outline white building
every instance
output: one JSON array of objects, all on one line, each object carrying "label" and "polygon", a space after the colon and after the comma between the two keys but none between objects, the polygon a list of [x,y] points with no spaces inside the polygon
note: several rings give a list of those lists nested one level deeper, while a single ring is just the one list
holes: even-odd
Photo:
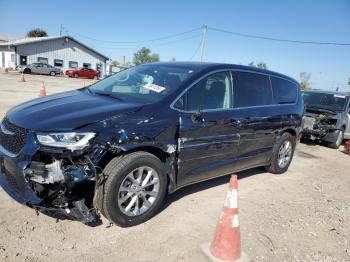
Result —
[{"label": "white building", "polygon": [[16,68],[17,66],[29,64],[36,62],[40,62],[47,63],[63,70],[64,71],[71,68],[81,68],[85,67],[99,70],[102,76],[108,74],[108,62],[109,58],[69,36],[54,36],[48,37],[25,38],[17,40],[4,41],[0,42],[0,68],[5,68],[9,67]]}]

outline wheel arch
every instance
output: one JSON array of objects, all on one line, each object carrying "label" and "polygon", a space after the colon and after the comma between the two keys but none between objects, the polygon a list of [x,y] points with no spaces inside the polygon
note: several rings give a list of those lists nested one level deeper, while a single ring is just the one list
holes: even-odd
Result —
[{"label": "wheel arch", "polygon": [[166,174],[168,182],[168,186],[169,190],[176,187],[176,173],[174,169],[175,161],[174,162],[175,157],[174,154],[170,154],[162,149],[156,146],[147,146],[141,145],[128,149],[123,149],[120,151],[116,153],[108,152],[107,153],[101,160],[98,164],[98,166],[102,169],[104,169],[107,165],[113,158],[125,155],[132,153],[141,151],[149,153],[153,155],[159,159],[162,162],[163,166],[164,173]]}]

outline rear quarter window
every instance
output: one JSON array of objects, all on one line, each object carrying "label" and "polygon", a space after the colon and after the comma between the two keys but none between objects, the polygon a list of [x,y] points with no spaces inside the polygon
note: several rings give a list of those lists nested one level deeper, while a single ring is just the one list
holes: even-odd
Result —
[{"label": "rear quarter window", "polygon": [[275,77],[271,77],[271,81],[273,89],[274,98],[276,102],[276,103],[281,104],[295,103],[297,99],[298,88],[296,83],[293,83],[289,81],[279,78]]}]

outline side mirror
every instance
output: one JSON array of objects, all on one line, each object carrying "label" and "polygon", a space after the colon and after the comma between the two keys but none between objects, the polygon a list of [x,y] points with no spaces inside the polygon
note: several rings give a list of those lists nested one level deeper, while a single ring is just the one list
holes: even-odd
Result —
[{"label": "side mirror", "polygon": [[198,112],[193,113],[191,117],[192,122],[204,122],[204,120],[202,116],[202,113],[199,109]]}]

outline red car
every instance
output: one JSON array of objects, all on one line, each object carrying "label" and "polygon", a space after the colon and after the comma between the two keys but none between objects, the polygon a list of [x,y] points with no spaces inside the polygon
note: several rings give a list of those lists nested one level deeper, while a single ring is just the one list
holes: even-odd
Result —
[{"label": "red car", "polygon": [[88,68],[82,68],[80,69],[70,69],[66,71],[66,75],[70,77],[74,77],[76,78],[80,77],[82,78],[97,79],[99,76],[99,71]]}]

